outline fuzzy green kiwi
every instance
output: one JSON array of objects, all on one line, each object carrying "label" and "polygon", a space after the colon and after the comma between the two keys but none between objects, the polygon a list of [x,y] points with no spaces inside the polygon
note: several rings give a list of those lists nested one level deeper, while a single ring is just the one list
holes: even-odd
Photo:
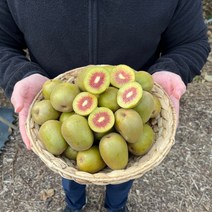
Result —
[{"label": "fuzzy green kiwi", "polygon": [[122,109],[118,109],[115,113],[115,125],[114,125],[117,132],[118,132],[123,136],[126,141],[130,143],[136,143],[143,130],[143,122],[141,117],[140,117],[139,113],[132,109],[126,109],[120,108]]},{"label": "fuzzy green kiwi", "polygon": [[118,109],[120,108],[120,107],[117,102],[117,97],[118,89],[114,87],[110,86],[110,87],[106,89],[106,91],[99,95],[98,100],[98,106],[101,107],[106,107],[110,109],[114,112]]},{"label": "fuzzy green kiwi", "polygon": [[57,156],[61,154],[65,151],[68,146],[68,145],[63,136],[61,132],[61,122],[57,120],[49,120],[45,122],[44,122],[39,129],[38,133],[38,137],[42,143],[45,147],[47,151]]},{"label": "fuzzy green kiwi", "polygon": [[59,118],[60,114],[60,112],[59,112],[53,108],[51,103],[50,100],[47,100],[45,99],[37,102],[33,105],[31,113],[33,121],[38,124],[41,125],[48,120],[55,120]]},{"label": "fuzzy green kiwi", "polygon": [[50,97],[50,101],[55,110],[62,112],[69,112],[73,111],[73,105],[72,107],[73,101],[74,99],[77,94],[81,92],[80,91],[77,85],[67,82],[62,82],[55,86],[51,93]]},{"label": "fuzzy green kiwi", "polygon": [[151,118],[155,118],[160,114],[161,110],[161,103],[158,97],[154,95],[153,94],[154,103],[154,107],[153,111],[151,115]]},{"label": "fuzzy green kiwi", "polygon": [[64,151],[62,155],[63,155],[67,158],[71,160],[76,160],[76,157],[78,152],[77,151],[73,149],[68,145],[67,149]]},{"label": "fuzzy green kiwi", "polygon": [[61,113],[60,118],[59,116],[59,120],[61,123],[65,121],[66,119],[75,114],[75,112],[73,111],[71,112],[65,112]]},{"label": "fuzzy green kiwi", "polygon": [[110,133],[106,135],[100,140],[99,147],[100,154],[107,166],[113,170],[117,170],[124,169],[127,165],[129,156],[127,143],[121,135],[117,133]]},{"label": "fuzzy green kiwi", "polygon": [[143,128],[143,132],[140,136],[137,142],[133,143],[128,143],[128,147],[129,151],[130,152],[135,155],[140,156],[141,156],[145,154],[149,151],[152,146],[154,142],[155,136],[155,134],[151,126],[147,124],[144,124]]},{"label": "fuzzy green kiwi", "polygon": [[83,116],[76,114],[74,114],[65,120],[62,124],[61,128],[61,132],[63,136],[66,141],[71,147],[73,149],[76,151],[82,151],[88,149],[92,146],[94,141],[94,137],[93,133],[88,124],[87,118],[86,118]]},{"label": "fuzzy green kiwi", "polygon": [[45,99],[49,100],[50,98],[51,93],[55,86],[62,82],[61,80],[55,79],[50,79],[48,80],[43,84],[42,88],[42,92],[44,99]]},{"label": "fuzzy green kiwi", "polygon": [[138,112],[141,117],[143,121],[143,123],[144,123],[148,122],[151,116],[154,109],[154,100],[153,96],[150,92],[144,91],[143,92],[142,98],[141,98],[138,103],[133,109]]},{"label": "fuzzy green kiwi", "polygon": [[77,157],[76,156],[77,167],[80,171],[84,171],[90,173],[95,173],[103,169],[106,165],[101,156],[99,150],[98,146],[95,145],[93,146],[87,150],[78,152]]},{"label": "fuzzy green kiwi", "polygon": [[135,81],[142,85],[143,90],[148,91],[150,92],[152,89],[154,85],[154,83],[153,78],[151,74],[145,71],[137,71],[139,72],[135,72]]}]

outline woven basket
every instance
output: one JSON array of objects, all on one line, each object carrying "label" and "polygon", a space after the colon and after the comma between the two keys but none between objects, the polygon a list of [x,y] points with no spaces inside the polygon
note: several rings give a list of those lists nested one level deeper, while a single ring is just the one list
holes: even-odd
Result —
[{"label": "woven basket", "polygon": [[[99,185],[116,184],[125,182],[132,179],[136,179],[142,176],[148,171],[152,169],[162,162],[162,161],[166,156],[174,143],[174,139],[176,130],[176,115],[170,99],[164,91],[159,85],[155,83],[153,88],[152,93],[158,97],[161,103],[162,109],[160,115],[151,122],[151,124],[156,135],[154,144],[150,150],[146,155],[142,156],[129,156],[129,162],[126,168],[122,170],[113,170],[106,168],[97,173],[93,174],[77,170],[76,167],[75,161],[68,160],[62,157],[57,157],[53,155],[46,150],[41,142],[38,138],[39,125],[33,122],[31,115],[31,109],[35,102],[39,101],[43,99],[42,92],[38,93],[31,105],[26,123],[26,127],[27,133],[32,145],[32,149],[34,153],[38,155],[43,162],[52,170],[67,179],[71,179],[79,183],[86,184],[94,184]],[[86,67],[83,67],[75,69],[66,72],[56,77],[56,79],[60,79],[63,81],[67,81],[71,83],[74,83],[78,72]]]}]

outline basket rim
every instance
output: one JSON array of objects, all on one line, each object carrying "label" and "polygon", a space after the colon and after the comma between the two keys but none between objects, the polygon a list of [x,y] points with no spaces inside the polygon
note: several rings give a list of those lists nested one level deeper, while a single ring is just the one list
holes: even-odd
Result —
[{"label": "basket rim", "polygon": [[[169,128],[169,132],[166,132],[168,137],[164,138],[167,142],[166,146],[163,147],[163,151],[154,155],[154,161],[146,160],[145,164],[139,162],[135,164],[131,167],[127,167],[126,169],[118,170],[106,170],[106,173],[101,171],[93,174],[78,170],[74,167],[67,164],[61,157],[57,157],[46,151],[42,146],[40,141],[35,141],[35,136],[33,133],[31,125],[32,122],[31,117],[31,110],[34,104],[42,95],[41,89],[38,93],[33,100],[30,106],[27,118],[25,125],[27,134],[31,144],[31,148],[34,153],[53,171],[59,174],[66,179],[70,179],[74,180],[79,183],[86,184],[95,184],[99,185],[114,184],[125,182],[129,180],[136,179],[140,177],[152,169],[160,164],[169,152],[171,148],[175,142],[175,136],[177,125],[177,119],[175,109],[172,102],[167,94],[160,85],[154,82],[154,86],[155,92],[159,91],[162,96],[166,101],[166,106],[169,111],[169,117],[166,117],[161,121],[166,123]],[[89,66],[85,66],[66,71],[53,79],[60,79],[67,75],[75,75],[81,70]],[[143,161],[146,157],[148,160],[148,152],[146,155],[137,157]],[[158,151],[161,149],[158,147]],[[103,64],[99,66],[104,66]],[[162,130],[161,134],[164,132]]]}]

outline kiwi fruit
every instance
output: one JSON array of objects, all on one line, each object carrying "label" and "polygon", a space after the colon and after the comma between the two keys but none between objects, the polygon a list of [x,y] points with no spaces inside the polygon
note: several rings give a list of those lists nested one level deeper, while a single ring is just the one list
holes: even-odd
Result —
[{"label": "kiwi fruit", "polygon": [[74,114],[76,113],[73,111],[71,112],[65,112],[61,113],[60,118],[59,116],[59,121],[62,122],[63,122],[68,118]]},{"label": "kiwi fruit", "polygon": [[128,158],[129,156],[127,143],[121,135],[117,133],[110,133],[106,135],[100,140],[99,147],[100,154],[103,159],[107,165],[107,166],[113,170],[118,170],[123,169],[127,166],[128,162]]},{"label": "kiwi fruit", "polygon": [[50,100],[47,100],[45,99],[37,102],[33,105],[31,113],[33,121],[39,125],[41,125],[48,120],[55,120],[59,118],[60,114],[60,112],[54,109],[51,104]]},{"label": "kiwi fruit", "polygon": [[112,65],[103,65],[102,67],[107,71],[110,73],[113,69],[115,67]]},{"label": "kiwi fruit", "polygon": [[109,131],[103,132],[102,133],[94,132],[94,136],[97,141],[100,141],[102,137],[110,133],[115,132],[115,129],[113,128],[112,127]]},{"label": "kiwi fruit", "polygon": [[158,97],[154,95],[153,94],[154,102],[154,107],[153,111],[151,115],[151,118],[155,118],[160,114],[161,110],[161,103]]},{"label": "kiwi fruit", "polygon": [[61,122],[57,120],[49,120],[45,122],[44,122],[39,129],[38,134],[38,136],[40,140],[43,144],[48,152],[52,153],[53,155],[57,156],[61,154],[65,151],[68,146],[68,145],[61,133]]},{"label": "kiwi fruit", "polygon": [[69,146],[68,146],[66,150],[63,152],[63,156],[64,156],[69,159],[72,160],[76,160],[76,157],[78,152],[74,150]]},{"label": "kiwi fruit", "polygon": [[57,85],[63,81],[56,79],[50,79],[52,80],[48,80],[45,82],[44,83],[42,87],[42,92],[44,99],[45,99],[49,100],[50,98],[51,93],[52,91],[55,87]]},{"label": "kiwi fruit", "polygon": [[89,126],[88,123],[87,119],[83,116],[76,114],[74,114],[68,118],[62,123],[61,130],[63,136],[66,141],[71,147],[73,149],[76,151],[81,151],[89,149],[93,144],[94,140],[94,136],[92,131]]},{"label": "kiwi fruit", "polygon": [[101,107],[105,107],[111,109],[114,113],[117,109],[121,108],[120,107],[117,102],[117,97],[118,89],[114,87],[110,86],[110,87],[106,89],[106,91],[99,95],[98,100],[98,106]]},{"label": "kiwi fruit", "polygon": [[135,72],[135,81],[139,83],[142,86],[143,90],[148,91],[150,92],[152,89],[154,85],[154,83],[153,78],[151,74],[145,71],[137,71],[139,72]]},{"label": "kiwi fruit", "polygon": [[141,98],[142,96],[143,91],[141,85],[139,83],[135,82],[131,82],[127,83],[120,88],[119,89],[117,95],[117,101],[118,105],[122,108],[131,108],[135,107]]},{"label": "kiwi fruit", "polygon": [[73,111],[73,105],[72,107],[73,101],[74,99],[77,94],[81,92],[77,86],[77,85],[70,83],[66,82],[62,82],[55,86],[51,93],[50,97],[50,101],[52,105],[57,111],[64,112],[69,112]]},{"label": "kiwi fruit", "polygon": [[101,133],[109,131],[113,126],[115,122],[114,114],[113,113],[110,109],[103,107],[97,107],[88,117],[88,123],[90,127],[94,132]]},{"label": "kiwi fruit", "polygon": [[79,72],[79,73],[76,80],[76,83],[82,91],[86,91],[93,94],[99,94],[103,92],[109,87],[110,83],[110,75],[108,71],[102,67],[100,66],[90,66]]},{"label": "kiwi fruit", "polygon": [[111,72],[110,77],[111,84],[115,87],[119,88],[123,86],[125,84],[129,82],[131,82],[135,81],[135,70],[130,67],[126,65],[121,65],[123,64],[115,66],[114,67]]},{"label": "kiwi fruit", "polygon": [[154,109],[154,100],[153,96],[150,92],[144,91],[143,90],[143,94],[142,97],[138,103],[133,109],[138,112],[141,117],[143,121],[143,123],[144,123],[148,122],[151,116]]},{"label": "kiwi fruit", "polygon": [[143,122],[140,116],[135,110],[131,109],[126,109],[120,108],[122,109],[118,109],[115,113],[115,125],[114,125],[117,132],[119,132],[124,138],[127,142],[132,143],[136,143],[139,138],[139,137],[143,130]]},{"label": "kiwi fruit", "polygon": [[139,156],[141,156],[145,154],[149,151],[153,144],[155,138],[155,134],[152,128],[152,127],[147,124],[144,124],[143,128],[143,132],[140,136],[137,142],[135,143],[128,143],[128,147],[129,151],[130,152],[134,155]]},{"label": "kiwi fruit", "polygon": [[73,102],[73,109],[75,112],[76,113],[80,115],[85,116],[89,115],[97,106],[98,103],[97,98],[96,96],[88,92],[80,92],[75,98]]},{"label": "kiwi fruit", "polygon": [[95,173],[103,169],[106,165],[101,156],[99,150],[98,146],[95,145],[93,146],[87,150],[78,152],[77,157],[76,156],[77,167],[80,171],[84,171],[90,173]]}]

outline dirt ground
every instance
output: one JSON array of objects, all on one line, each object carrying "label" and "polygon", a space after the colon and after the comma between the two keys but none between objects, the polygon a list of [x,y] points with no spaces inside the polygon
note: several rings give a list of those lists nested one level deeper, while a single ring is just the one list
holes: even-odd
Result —
[{"label": "dirt ground", "polygon": [[[160,165],[147,173],[142,177],[135,180],[129,196],[128,205],[130,211],[135,212],[212,212],[212,108],[212,83],[211,79],[212,73],[212,53],[203,69],[202,75],[189,85],[186,93],[181,100],[180,120],[180,124],[177,130],[175,144],[167,156]],[[18,131],[13,131],[0,156],[0,212],[60,212],[64,206],[64,194],[61,185],[61,177],[57,174],[53,172],[31,151],[26,150]],[[104,186],[90,185],[87,188],[88,202],[85,208],[84,212],[105,212],[103,207],[104,199]],[[11,106],[0,90],[1,102],[0,106]],[[212,44],[212,33],[209,31],[211,44]],[[17,126],[17,119],[15,123]]]}]

